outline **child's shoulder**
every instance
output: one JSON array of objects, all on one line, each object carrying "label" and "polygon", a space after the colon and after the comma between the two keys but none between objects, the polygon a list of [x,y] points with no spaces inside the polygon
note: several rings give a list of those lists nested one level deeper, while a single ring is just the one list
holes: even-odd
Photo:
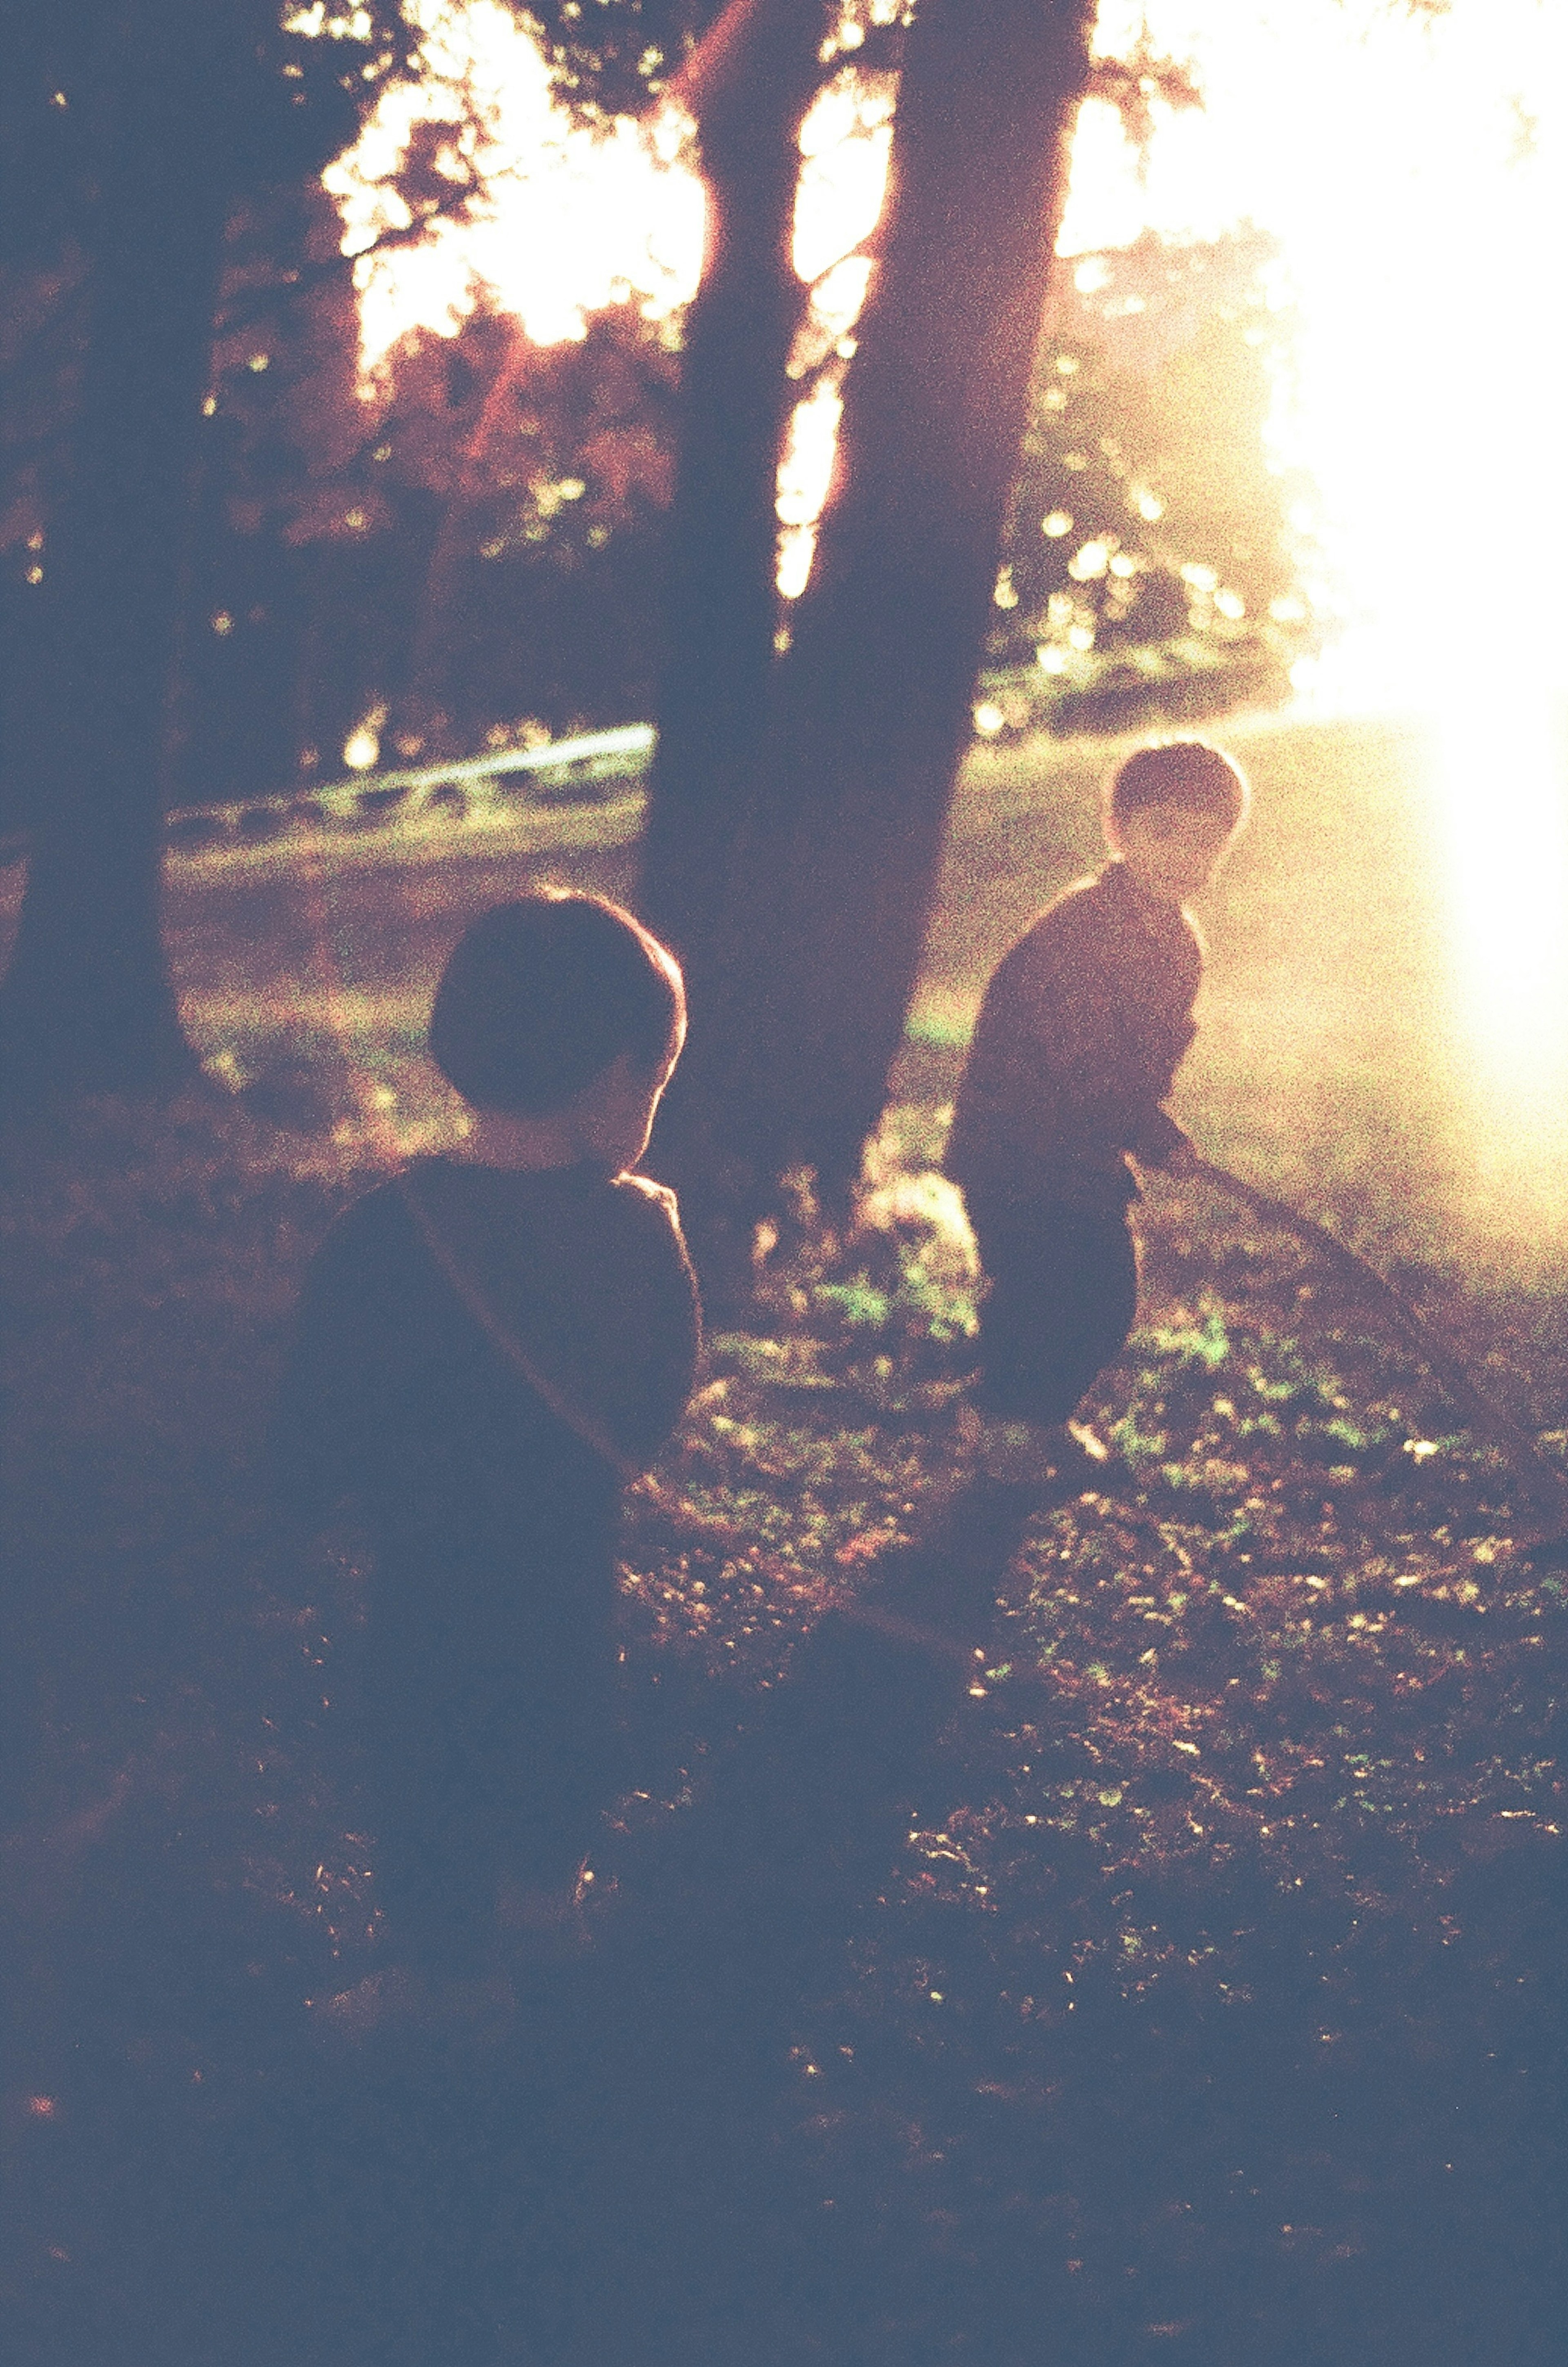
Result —
[{"label": "child's shoulder", "polygon": [[1092,932],[1103,925],[1103,872],[1083,876],[1062,888],[1030,921],[1003,957],[1003,965],[1025,966],[1087,931]]},{"label": "child's shoulder", "polygon": [[660,1328],[671,1322],[684,1329],[695,1306],[696,1291],[674,1191],[639,1173],[626,1172],[606,1180],[596,1195],[599,1213],[577,1242],[576,1265],[598,1304],[615,1311],[606,1336],[622,1344],[649,1320],[649,1309],[660,1310],[655,1320]]},{"label": "child's shoulder", "polygon": [[409,1222],[403,1177],[400,1173],[386,1178],[357,1195],[342,1208],[332,1222],[317,1252],[317,1261],[347,1262],[394,1243],[407,1233]]},{"label": "child's shoulder", "polygon": [[1189,941],[1201,951],[1202,941],[1191,914],[1183,908],[1154,909],[1136,890],[1123,863],[1114,857],[1095,873],[1086,875],[1064,887],[1036,916],[1015,942],[1007,957],[1025,967],[1036,960],[1057,961],[1098,949],[1107,954],[1130,944],[1143,949],[1152,941],[1177,947]]},{"label": "child's shoulder", "polygon": [[637,1172],[624,1172],[613,1179],[611,1189],[623,1197],[624,1204],[628,1210],[637,1211],[647,1210],[661,1223],[672,1226],[679,1225],[678,1200],[672,1189]]},{"label": "child's shoulder", "polygon": [[617,1228],[632,1251],[651,1257],[671,1256],[683,1263],[686,1254],[676,1195],[671,1188],[639,1173],[626,1172],[613,1179],[610,1188]]},{"label": "child's shoulder", "polygon": [[681,1239],[677,1197],[669,1188],[637,1173],[593,1178],[581,1170],[512,1171],[434,1157],[418,1160],[355,1198],[334,1220],[317,1255],[340,1266],[401,1262],[428,1241],[432,1228],[461,1236],[531,1233],[541,1224],[558,1248],[577,1241],[589,1256],[615,1241],[632,1247]]}]

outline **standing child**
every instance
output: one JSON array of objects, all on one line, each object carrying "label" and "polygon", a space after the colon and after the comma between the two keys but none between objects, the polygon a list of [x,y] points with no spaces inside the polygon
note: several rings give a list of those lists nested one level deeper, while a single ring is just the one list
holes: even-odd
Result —
[{"label": "standing child", "polygon": [[989,1287],[981,1315],[982,1375],[965,1426],[985,1470],[995,1478],[1088,1486],[1103,1468],[1105,1448],[1068,1421],[1082,1394],[1125,1342],[1135,1317],[1139,1265],[1127,1212],[1138,1191],[1127,1160],[1180,1173],[1195,1156],[1186,1135],[1161,1105],[1195,1030],[1192,1011],[1201,975],[1201,943],[1184,901],[1208,884],[1247,818],[1250,791],[1233,760],[1201,741],[1178,740],[1135,751],[1109,779],[1102,817],[1109,860],[1098,874],[1064,890],[1003,957],[987,990],[957,1100],[946,1167],[963,1190]]},{"label": "standing child", "polygon": [[368,1530],[375,1562],[366,1644],[376,1884],[398,1958],[413,1971],[471,1979],[493,1969],[504,1930],[562,1919],[615,1777],[615,1548],[621,1483],[657,1456],[688,1397],[698,1348],[697,1298],[671,1194],[634,1172],[684,1035],[684,999],[679,966],[630,913],[597,898],[548,890],[491,910],[469,928],[448,961],[434,1000],[429,1039],[434,1061],[470,1106],[472,1127],[459,1156],[419,1160],[352,1206],[330,1230],[308,1274],[275,1436],[279,1479],[297,1520],[320,1524],[346,1499]]}]

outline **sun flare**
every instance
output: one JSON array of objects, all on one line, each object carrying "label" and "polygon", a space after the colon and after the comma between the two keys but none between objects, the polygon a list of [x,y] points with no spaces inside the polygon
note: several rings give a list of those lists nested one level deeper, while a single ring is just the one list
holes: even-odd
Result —
[{"label": "sun flare", "polygon": [[1461,0],[1434,21],[1360,0],[1294,0],[1268,7],[1247,0],[1150,0],[1156,40],[1199,62],[1206,109],[1162,122],[1141,181],[1105,108],[1088,108],[1077,142],[1066,250],[1120,243],[1148,221],[1168,235],[1209,235],[1245,216],[1278,236],[1299,317],[1294,388],[1279,432],[1319,487],[1319,527],[1348,627],[1322,683],[1329,698],[1381,706],[1450,698],[1458,672],[1490,677],[1504,635],[1520,671],[1553,670],[1543,628],[1558,605],[1555,551],[1568,525],[1568,480],[1557,460],[1561,334],[1554,296],[1568,198],[1568,19],[1539,0]]},{"label": "sun flare", "polygon": [[[1280,461],[1305,468],[1317,490],[1312,527],[1343,630],[1323,659],[1303,664],[1298,685],[1309,712],[1420,712],[1436,731],[1431,807],[1448,850],[1456,984],[1487,1086],[1543,1109],[1539,1083],[1568,1084],[1568,837],[1559,710],[1567,686],[1558,579],[1568,538],[1568,474],[1561,461],[1560,244],[1568,212],[1568,12],[1540,0],[1457,0],[1441,15],[1355,0],[1102,0],[1099,40],[1109,51],[1146,26],[1156,47],[1190,61],[1205,95],[1202,112],[1162,112],[1140,160],[1109,106],[1086,106],[1074,143],[1065,257],[1128,244],[1147,227],[1175,240],[1213,238],[1247,221],[1272,234],[1299,330],[1272,426]],[[479,121],[464,156],[485,187],[478,221],[360,263],[365,368],[412,325],[452,334],[481,286],[541,344],[581,335],[588,311],[629,298],[656,318],[687,301],[701,268],[704,200],[685,122],[675,112],[593,139],[556,107],[539,49],[499,0],[418,0],[429,75],[422,91],[390,94],[356,145],[328,172],[351,254],[407,220],[389,183],[416,110],[456,117],[461,85]],[[795,359],[804,384],[780,470],[780,585],[787,596],[804,587],[833,460],[841,386],[872,266],[863,248],[883,204],[891,135],[891,94],[851,66],[828,86],[804,125],[794,259],[813,294]]]},{"label": "sun flare", "polygon": [[[1356,0],[1103,0],[1100,42],[1111,48],[1145,17],[1156,44],[1193,62],[1206,96],[1202,113],[1163,114],[1141,165],[1108,106],[1086,107],[1075,144],[1064,255],[1121,245],[1149,225],[1169,237],[1211,237],[1247,219],[1276,235],[1300,323],[1292,384],[1276,422],[1282,452],[1309,469],[1319,489],[1317,527],[1347,628],[1313,687],[1324,703],[1385,706],[1451,699],[1457,674],[1495,680],[1495,669],[1562,679],[1549,626],[1568,512],[1568,475],[1558,464],[1558,244],[1568,209],[1568,17],[1539,0],[1460,0],[1437,20]],[[701,266],[703,197],[679,118],[591,137],[555,106],[539,48],[500,0],[418,0],[428,77],[384,100],[358,143],[328,172],[351,253],[408,219],[387,184],[416,112],[457,113],[454,94],[465,85],[481,125],[468,157],[486,186],[480,220],[361,264],[364,357],[368,368],[412,325],[451,334],[483,284],[539,344],[581,334],[585,313],[620,297],[662,315],[688,300]],[[870,268],[860,249],[881,209],[892,129],[888,93],[850,70],[829,85],[803,127],[795,264],[839,338],[852,332]]]}]

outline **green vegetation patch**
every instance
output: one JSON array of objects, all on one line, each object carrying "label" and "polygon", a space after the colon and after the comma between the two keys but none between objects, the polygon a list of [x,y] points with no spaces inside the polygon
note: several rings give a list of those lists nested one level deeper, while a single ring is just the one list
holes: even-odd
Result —
[{"label": "green vegetation patch", "polygon": [[[831,2293],[831,2359],[932,2361],[978,2339],[987,2359],[1034,2367],[1043,2313],[1094,2367],[1141,2357],[1461,2359],[1452,2329],[1407,2271],[1435,2244],[1518,2360],[1558,2240],[1526,2172],[1560,2106],[1562,1808],[1559,1731],[1568,1591],[1514,1471],[1462,1428],[1417,1364],[1296,1245],[1174,1191],[1146,1202],[1144,1322],[1092,1411],[1126,1466],[1119,1491],[1042,1514],[945,1740],[920,1779],[904,1854],[800,2018],[794,2100],[771,2206],[796,2292]],[[93,2189],[86,2161],[265,2088],[302,1998],[378,1962],[372,1848],[358,1810],[355,1695],[368,1569],[352,1534],[294,1554],[271,1532],[258,1492],[257,1447],[299,1273],[333,1211],[377,1173],[375,1151],[196,1107],[158,1131],[113,1110],[6,1146],[7,1546],[36,1745],[13,1829],[54,1970],[33,2016],[41,2082],[81,2112],[60,2213]],[[856,1590],[964,1468],[953,1417],[975,1349],[974,1251],[951,1188],[887,1157],[852,1240],[826,1232],[803,1176],[775,1237],[760,1240],[755,1322],[719,1338],[667,1464],[626,1502],[623,1609],[628,1738],[640,1775],[622,1811],[624,1853],[692,1794],[826,1606]],[[1544,1287],[1472,1295],[1428,1274],[1428,1311],[1514,1390],[1558,1457],[1568,1352],[1560,1304]],[[51,2033],[61,2015],[132,2075],[101,2103]],[[476,2238],[475,2277],[505,2281],[501,2238]]]}]

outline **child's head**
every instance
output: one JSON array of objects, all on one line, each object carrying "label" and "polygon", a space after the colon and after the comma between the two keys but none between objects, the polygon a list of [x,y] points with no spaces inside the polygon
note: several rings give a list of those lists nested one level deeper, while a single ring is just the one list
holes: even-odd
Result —
[{"label": "child's head", "polygon": [[1138,885],[1157,900],[1179,903],[1208,883],[1230,844],[1244,826],[1251,805],[1247,779],[1229,756],[1198,740],[1174,740],[1137,749],[1118,766],[1106,784],[1103,821],[1107,845],[1122,859]]},{"label": "child's head", "polygon": [[681,968],[668,950],[625,909],[598,897],[547,888],[488,912],[468,928],[446,966],[435,995],[429,1032],[431,1056],[457,1092],[484,1116],[537,1126],[567,1122],[583,1154],[619,1167],[641,1156],[656,1104],[682,1048],[685,1028],[685,1001]]}]

